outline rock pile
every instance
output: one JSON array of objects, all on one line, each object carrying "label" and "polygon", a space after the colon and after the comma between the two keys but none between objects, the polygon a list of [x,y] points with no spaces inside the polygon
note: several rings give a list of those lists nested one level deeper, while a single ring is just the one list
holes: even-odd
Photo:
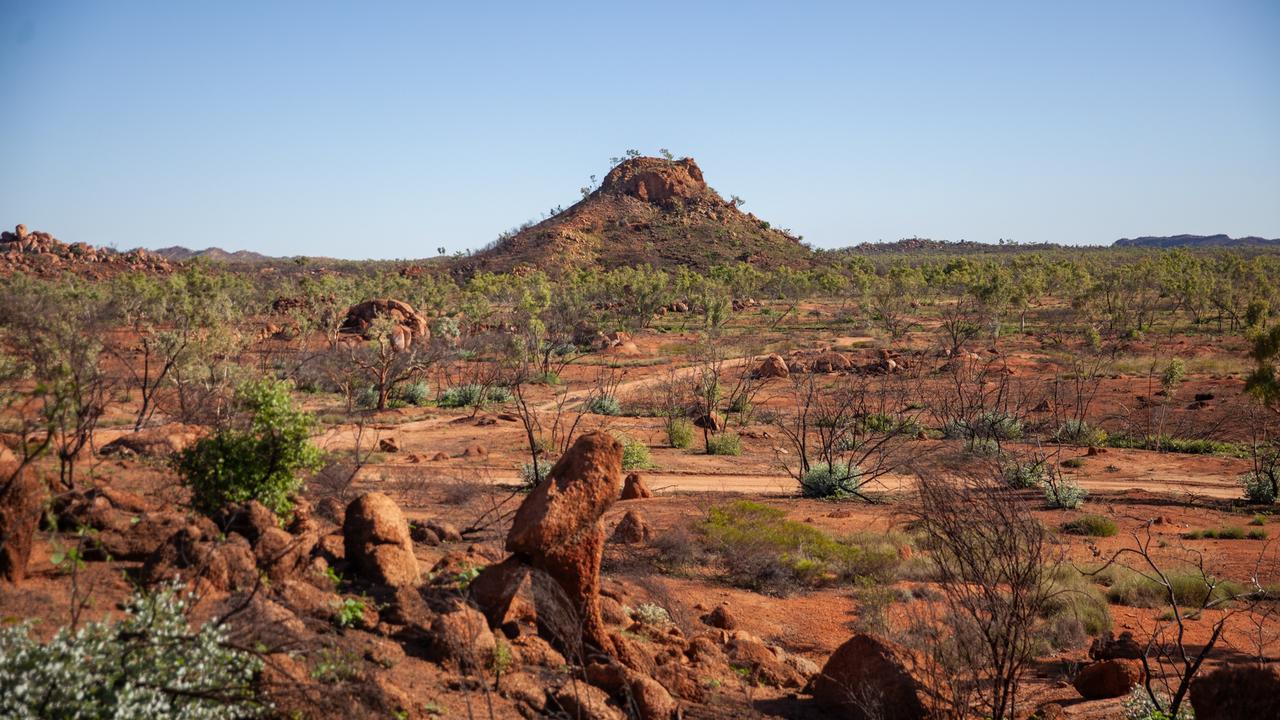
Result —
[{"label": "rock pile", "polygon": [[67,244],[58,240],[49,233],[29,230],[20,223],[13,232],[0,232],[0,276],[19,272],[48,277],[56,276],[66,271],[99,279],[125,272],[144,272],[169,273],[174,267],[165,259],[144,249],[137,249],[122,253],[108,248],[98,248],[82,242]]}]

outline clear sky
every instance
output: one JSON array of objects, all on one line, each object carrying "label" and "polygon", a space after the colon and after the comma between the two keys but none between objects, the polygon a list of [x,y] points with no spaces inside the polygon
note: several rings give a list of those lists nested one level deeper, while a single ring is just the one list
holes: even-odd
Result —
[{"label": "clear sky", "polygon": [[0,0],[0,225],[26,224],[64,239],[119,247],[180,245],[359,258],[420,257],[484,245],[505,229],[579,199],[578,189],[627,148],[694,156],[713,188],[746,199],[745,208],[823,248],[911,236],[1094,244],[1142,234],[1211,233],[1280,237],[1280,4],[1274,0],[1007,2],[466,2],[85,2]]}]

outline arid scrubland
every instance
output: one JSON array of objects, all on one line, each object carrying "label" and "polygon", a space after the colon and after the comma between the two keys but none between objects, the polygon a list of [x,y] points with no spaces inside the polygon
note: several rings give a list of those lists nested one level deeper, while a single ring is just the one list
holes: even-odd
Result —
[{"label": "arid scrubland", "polygon": [[[1260,718],[1280,714],[1280,561],[1275,504],[1280,476],[1280,256],[1263,249],[1114,249],[910,244],[816,253],[707,192],[691,160],[674,180],[639,162],[612,176],[574,212],[477,256],[402,263],[352,263],[302,259],[230,265],[115,255],[14,233],[0,289],[0,618],[0,716],[114,717],[1043,718]],[[656,234],[653,265],[613,267],[621,232]],[[624,229],[596,212],[643,201],[664,211]],[[760,257],[739,259],[729,248],[749,229]],[[574,260],[572,268],[532,255],[539,248]]]}]

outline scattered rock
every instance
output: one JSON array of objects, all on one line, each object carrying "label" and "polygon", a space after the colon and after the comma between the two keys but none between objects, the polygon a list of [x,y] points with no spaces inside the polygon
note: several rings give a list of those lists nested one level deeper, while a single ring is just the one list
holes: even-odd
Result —
[{"label": "scattered rock", "polygon": [[463,542],[463,537],[461,532],[453,525],[449,523],[437,520],[428,520],[423,523],[425,527],[432,531],[441,541],[451,543],[459,543]]},{"label": "scattered rock", "polygon": [[430,461],[435,462],[446,461],[450,459],[450,457],[447,453],[441,452],[437,452],[431,456]]},{"label": "scattered rock", "polygon": [[462,457],[467,458],[479,458],[487,456],[488,452],[484,446],[478,445],[473,445],[466,448],[462,454]]},{"label": "scattered rock", "polygon": [[601,689],[589,684],[579,682],[567,684],[552,692],[550,696],[551,703],[557,707],[568,717],[577,720],[625,720],[626,716],[609,702],[609,696]]},{"label": "scattered rock", "polygon": [[400,446],[397,438],[393,436],[381,438],[378,443],[378,447],[379,451],[387,453],[398,453],[400,450]]},{"label": "scattered rock", "polygon": [[441,541],[438,535],[429,528],[419,522],[414,522],[410,524],[410,536],[413,541],[420,544],[433,547],[440,545]]},{"label": "scattered rock", "polygon": [[783,660],[775,650],[751,634],[741,631],[734,631],[731,635],[728,655],[734,665],[749,669],[752,678],[756,683],[778,687],[801,687],[806,680]]},{"label": "scattered rock", "polygon": [[343,529],[345,556],[360,572],[376,582],[393,587],[398,587],[416,584],[419,578],[419,568],[414,554],[408,524],[398,506],[385,494],[372,492],[359,497],[348,506],[345,515]]},{"label": "scattered rock", "polygon": [[642,477],[639,473],[633,472],[626,476],[623,489],[621,495],[621,500],[646,499],[652,497],[652,493],[644,482]]},{"label": "scattered rock", "polygon": [[164,457],[181,452],[196,442],[203,434],[201,429],[195,426],[176,424],[144,429],[115,439],[100,448],[99,454],[103,456],[119,456]]},{"label": "scattered rock", "polygon": [[449,663],[465,670],[483,669],[491,662],[496,645],[496,641],[482,613],[468,605],[461,605],[451,611],[438,615],[432,623],[430,637],[432,657],[440,662]]},{"label": "scattered rock", "polygon": [[1120,697],[1128,694],[1133,687],[1143,681],[1145,677],[1141,662],[1133,659],[1111,659],[1092,663],[1081,669],[1072,684],[1085,699],[1091,700]]}]

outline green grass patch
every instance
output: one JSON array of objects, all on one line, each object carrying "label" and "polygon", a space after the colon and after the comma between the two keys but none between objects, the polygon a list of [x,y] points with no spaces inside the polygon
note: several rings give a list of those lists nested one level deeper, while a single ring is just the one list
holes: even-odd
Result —
[{"label": "green grass patch", "polygon": [[[1168,589],[1154,578],[1120,566],[1113,566],[1099,575],[1099,579],[1108,584],[1107,597],[1110,602],[1134,607],[1151,608],[1166,606],[1169,602]],[[1231,581],[1226,581],[1204,576],[1197,568],[1184,568],[1165,572],[1177,604],[1184,607],[1200,607],[1207,601],[1220,601],[1239,596],[1245,591],[1242,585]]]},{"label": "green grass patch", "polygon": [[719,434],[709,436],[706,443],[706,450],[709,455],[734,456],[741,455],[741,439],[736,433],[726,432]]},{"label": "green grass patch", "polygon": [[1095,537],[1110,537],[1117,534],[1117,526],[1111,519],[1098,515],[1083,515],[1063,524],[1060,528],[1062,532],[1068,534]]},{"label": "green grass patch", "polygon": [[817,587],[863,579],[887,583],[893,579],[900,562],[897,548],[906,541],[895,536],[865,533],[839,538],[807,524],[786,519],[785,511],[752,501],[741,500],[712,508],[699,528],[707,548],[719,558],[731,584],[771,594],[782,594],[801,587]]},{"label": "green grass patch", "polygon": [[1249,449],[1247,445],[1204,438],[1180,438],[1168,436],[1135,437],[1126,435],[1114,435],[1107,438],[1106,445],[1110,447],[1124,449],[1157,450],[1176,453],[1244,458],[1249,457]]}]

